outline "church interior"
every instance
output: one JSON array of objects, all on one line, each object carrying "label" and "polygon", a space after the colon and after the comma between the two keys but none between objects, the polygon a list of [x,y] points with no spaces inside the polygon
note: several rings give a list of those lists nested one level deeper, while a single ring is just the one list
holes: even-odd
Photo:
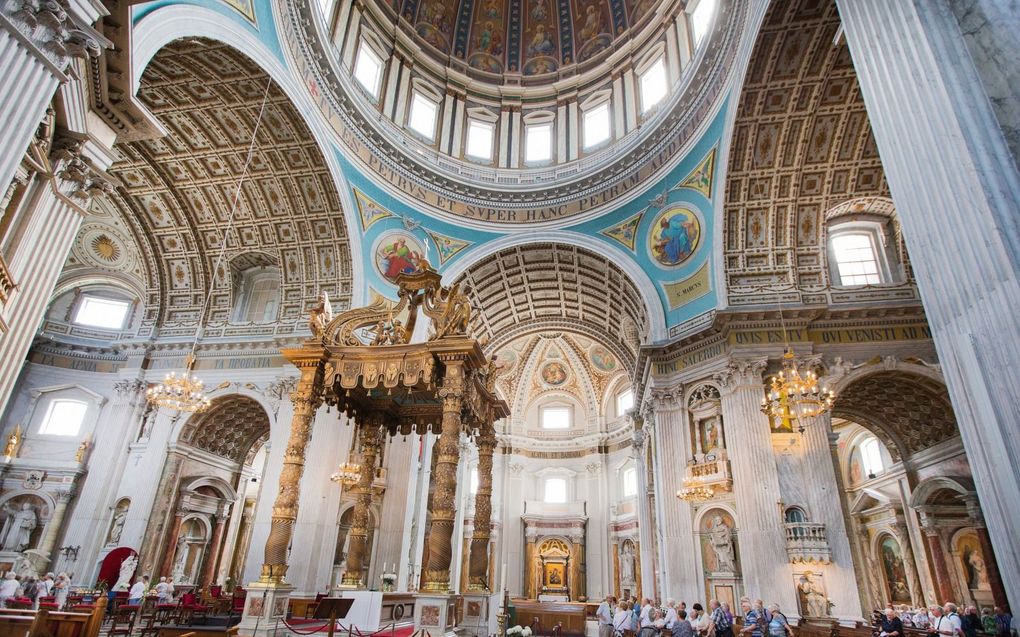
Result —
[{"label": "church interior", "polygon": [[328,634],[411,636],[700,637],[890,637],[883,616],[902,623],[892,636],[1009,637],[1019,597],[1020,412],[1020,9],[998,0],[0,0],[0,632],[15,635],[196,637]]}]

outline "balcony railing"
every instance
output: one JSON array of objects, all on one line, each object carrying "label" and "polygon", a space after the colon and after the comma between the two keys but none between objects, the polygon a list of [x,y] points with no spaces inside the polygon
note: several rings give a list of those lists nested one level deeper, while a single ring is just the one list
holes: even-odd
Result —
[{"label": "balcony railing", "polygon": [[790,561],[795,563],[800,562],[810,562],[828,564],[831,560],[831,554],[826,534],[825,524],[806,522],[785,523],[787,551]]}]

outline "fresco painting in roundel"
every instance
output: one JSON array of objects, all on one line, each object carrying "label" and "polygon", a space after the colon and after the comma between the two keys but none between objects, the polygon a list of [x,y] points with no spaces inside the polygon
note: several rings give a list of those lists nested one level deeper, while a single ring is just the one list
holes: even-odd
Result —
[{"label": "fresco painting in roundel", "polygon": [[605,372],[611,372],[615,370],[616,366],[616,360],[608,350],[601,346],[596,345],[590,350],[589,355],[593,365],[600,371]]},{"label": "fresco painting in roundel", "polygon": [[567,371],[566,367],[563,363],[556,361],[545,363],[541,371],[541,378],[547,385],[554,386],[559,386],[564,384],[567,379]]},{"label": "fresco painting in roundel", "polygon": [[701,236],[701,224],[695,212],[685,207],[673,207],[662,212],[655,218],[650,229],[649,240],[649,247],[653,260],[660,265],[668,267],[677,267],[689,260],[699,247]]},{"label": "fresco painting in roundel", "polygon": [[504,349],[498,353],[495,363],[498,376],[499,375],[503,375],[511,371],[514,367],[517,361],[517,353],[510,349]]},{"label": "fresco painting in roundel", "polygon": [[380,274],[389,282],[395,283],[397,275],[402,272],[409,273],[417,270],[425,252],[419,240],[409,233],[398,231],[383,235],[376,248],[375,257],[376,266]]}]

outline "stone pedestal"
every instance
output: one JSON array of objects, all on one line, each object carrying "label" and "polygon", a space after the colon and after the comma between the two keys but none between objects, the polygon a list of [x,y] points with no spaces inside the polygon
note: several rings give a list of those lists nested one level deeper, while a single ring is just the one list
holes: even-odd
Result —
[{"label": "stone pedestal", "polygon": [[462,596],[463,602],[463,613],[460,633],[464,635],[473,635],[477,637],[486,637],[497,633],[497,616],[500,602],[501,594],[497,593],[467,593]]},{"label": "stone pedestal", "polygon": [[414,623],[415,632],[423,630],[428,632],[433,637],[441,635],[453,635],[456,627],[456,606],[462,598],[457,595],[426,593],[416,595]]},{"label": "stone pedestal", "polygon": [[294,592],[294,587],[287,584],[254,582],[247,586],[247,597],[241,621],[238,627],[238,635],[245,637],[267,637],[278,633],[281,623],[286,617],[290,595]]}]

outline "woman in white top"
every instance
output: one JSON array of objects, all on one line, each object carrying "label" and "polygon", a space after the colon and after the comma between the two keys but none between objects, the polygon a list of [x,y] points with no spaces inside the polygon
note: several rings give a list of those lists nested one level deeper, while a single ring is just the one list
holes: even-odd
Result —
[{"label": "woman in white top", "polygon": [[695,632],[695,634],[703,636],[707,635],[710,625],[710,620],[700,604],[694,604],[692,608],[692,617],[690,621],[692,628]]},{"label": "woman in white top", "polygon": [[0,582],[0,608],[5,607],[7,599],[18,596],[19,583],[14,572],[8,572],[2,582]]},{"label": "woman in white top", "polygon": [[54,600],[60,610],[64,608],[69,591],[70,583],[68,575],[65,573],[60,573],[57,577],[52,590],[55,600]]},{"label": "woman in white top", "polygon": [[618,606],[613,618],[614,635],[623,635],[625,631],[631,630],[631,623],[632,615],[631,611],[627,609],[626,603],[621,602]]}]

